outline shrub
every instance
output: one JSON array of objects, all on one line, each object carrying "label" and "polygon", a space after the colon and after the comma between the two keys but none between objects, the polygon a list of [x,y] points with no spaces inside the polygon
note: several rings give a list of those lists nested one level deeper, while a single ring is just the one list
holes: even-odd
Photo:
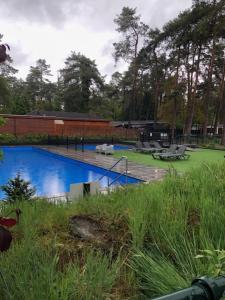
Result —
[{"label": "shrub", "polygon": [[4,145],[5,144],[14,144],[15,142],[15,136],[13,134],[7,133],[4,133],[0,134],[0,143]]},{"label": "shrub", "polygon": [[8,202],[9,201],[12,202],[23,200],[30,200],[33,195],[35,194],[36,190],[35,188],[30,186],[31,185],[29,181],[25,181],[25,180],[21,178],[20,174],[16,174],[18,175],[14,179],[10,179],[7,184],[2,186],[1,189],[6,193]]},{"label": "shrub", "polygon": [[4,133],[0,134],[0,144],[3,145],[14,145],[33,144],[42,144],[47,142],[47,140],[48,136],[45,134],[29,134],[21,136],[16,136],[12,134],[8,133]]}]

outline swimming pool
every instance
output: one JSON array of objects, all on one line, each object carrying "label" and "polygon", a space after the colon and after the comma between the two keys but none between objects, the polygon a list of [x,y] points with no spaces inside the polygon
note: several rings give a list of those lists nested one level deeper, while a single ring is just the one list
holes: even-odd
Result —
[{"label": "swimming pool", "polygon": [[[95,151],[96,150],[96,146],[98,145],[94,144],[84,144],[84,150],[93,151]],[[114,146],[114,150],[127,150],[131,148],[130,146],[124,145],[112,145]],[[82,145],[80,144],[78,144],[77,147],[78,150],[81,150],[82,149]],[[73,147],[75,148],[75,145],[71,146],[70,144],[70,148]]]},{"label": "swimming pool", "polygon": [[[37,189],[36,196],[56,196],[69,191],[70,183],[76,183],[94,181],[98,181],[101,176],[105,174],[106,170],[102,168],[75,160],[56,154],[51,153],[47,151],[33,147],[21,146],[14,147],[0,147],[3,151],[3,159],[0,163],[0,185],[6,184],[8,180],[15,177],[19,172],[24,180],[29,180]],[[111,172],[99,182],[101,187],[106,187],[108,182],[108,176],[111,183],[119,174],[115,172]],[[126,184],[126,176],[121,176],[116,184]],[[128,184],[137,183],[139,180],[128,176]],[[4,194],[0,190],[0,199],[4,198]]]}]

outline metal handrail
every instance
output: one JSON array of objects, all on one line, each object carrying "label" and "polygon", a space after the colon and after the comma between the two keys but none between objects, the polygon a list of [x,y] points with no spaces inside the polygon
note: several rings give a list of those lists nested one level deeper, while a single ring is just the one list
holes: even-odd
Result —
[{"label": "metal handrail", "polygon": [[[126,161],[126,168],[125,172],[119,175],[119,177],[120,177],[125,174],[126,174],[126,181],[127,183],[127,179],[128,167],[127,158],[126,156],[122,156],[115,164],[108,169],[107,170],[98,180],[99,181],[103,179],[110,171],[112,171],[113,168],[119,163],[124,160]],[[113,183],[109,184],[109,182],[108,180],[108,187]]]},{"label": "metal handrail", "polygon": [[154,298],[154,300],[185,300],[189,299],[196,300],[202,299],[203,300],[212,300],[210,299],[218,300],[222,299],[224,295],[225,287],[225,277],[223,276],[219,276],[221,277],[213,278],[203,277],[195,279],[192,283],[191,287],[178,291],[174,293],[157,298]]},{"label": "metal handrail", "polygon": [[[125,175],[127,176],[126,172],[125,171],[124,173],[122,173],[119,175],[113,180],[112,181],[112,182],[108,184],[108,188],[109,187],[121,177]],[[120,184],[121,186],[121,183]]]}]

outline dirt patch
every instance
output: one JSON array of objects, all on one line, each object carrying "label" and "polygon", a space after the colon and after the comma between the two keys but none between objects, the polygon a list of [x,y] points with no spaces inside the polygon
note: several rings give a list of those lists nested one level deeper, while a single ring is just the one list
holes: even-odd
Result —
[{"label": "dirt patch", "polygon": [[95,220],[92,218],[88,216],[83,216],[77,215],[79,216],[74,216],[70,217],[69,222],[69,226],[71,235],[79,239],[88,241],[92,241],[95,243],[100,244],[108,242],[109,238],[107,235],[107,231],[104,229],[104,225],[99,221]]},{"label": "dirt patch", "polygon": [[125,220],[117,220],[116,222],[94,216],[86,215],[77,215],[69,217],[69,230],[72,237],[79,242],[84,245],[91,244],[92,246],[107,252],[112,250],[114,254],[119,252],[121,248],[125,248],[129,247],[131,237],[128,232],[129,232]]}]

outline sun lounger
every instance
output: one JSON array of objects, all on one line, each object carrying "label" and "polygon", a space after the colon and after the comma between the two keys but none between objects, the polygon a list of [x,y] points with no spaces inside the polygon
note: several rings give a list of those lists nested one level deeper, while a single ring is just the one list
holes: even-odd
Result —
[{"label": "sun lounger", "polygon": [[190,155],[189,154],[185,154],[186,147],[187,146],[183,145],[179,147],[179,149],[173,152],[162,153],[157,155],[155,158],[158,158],[162,160],[185,160],[189,159]]},{"label": "sun lounger", "polygon": [[141,150],[143,147],[143,143],[141,141],[137,141],[135,146],[134,149],[136,151],[141,151]]},{"label": "sun lounger", "polygon": [[152,153],[153,158],[156,159],[160,159],[160,155],[164,153],[171,153],[176,154],[177,146],[178,148],[177,144],[171,144],[169,148],[162,148],[164,149],[158,152]]},{"label": "sun lounger", "polygon": [[140,149],[141,152],[146,153],[150,153],[161,152],[166,148],[161,147],[161,145],[157,142],[155,141],[150,144],[149,142],[144,142],[143,145],[144,143],[144,147]]}]

